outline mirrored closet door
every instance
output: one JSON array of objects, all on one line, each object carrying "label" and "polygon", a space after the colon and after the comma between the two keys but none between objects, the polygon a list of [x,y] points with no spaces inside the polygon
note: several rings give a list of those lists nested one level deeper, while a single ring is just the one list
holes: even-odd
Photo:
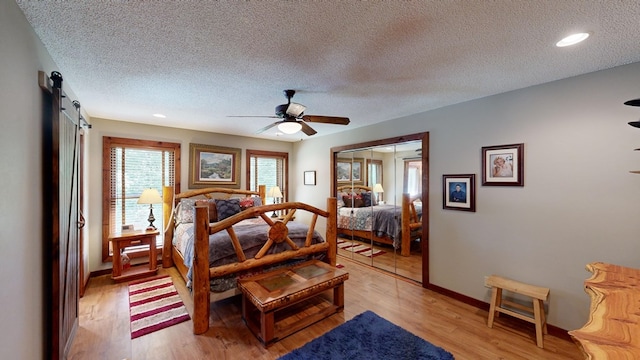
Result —
[{"label": "mirrored closet door", "polygon": [[408,136],[371,142],[363,144],[355,144],[332,149],[334,178],[334,192],[338,200],[338,213],[339,255],[423,283],[428,275],[425,264],[427,224],[428,217],[422,206],[429,197],[421,189],[426,189],[427,179],[427,156],[424,149],[428,147],[428,132]]}]

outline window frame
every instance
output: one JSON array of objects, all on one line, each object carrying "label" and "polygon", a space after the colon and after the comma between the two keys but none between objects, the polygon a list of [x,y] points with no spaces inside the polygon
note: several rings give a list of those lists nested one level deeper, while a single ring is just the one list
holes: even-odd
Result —
[{"label": "window frame", "polygon": [[[272,151],[258,150],[246,149],[246,185],[246,190],[251,190],[251,157],[279,158],[283,160],[283,184],[281,187],[281,191],[283,195],[282,201],[285,202],[289,199],[288,195],[289,171],[288,158],[289,154],[286,152],[276,152]],[[270,191],[267,188],[266,191]]]},{"label": "window frame", "polygon": [[[172,151],[174,156],[174,188],[176,193],[180,192],[180,167],[181,144],[168,142],[104,136],[103,139],[103,154],[102,205],[102,262],[108,262],[112,261],[112,257],[109,253],[110,217],[110,200],[111,177],[111,148],[116,147],[146,149],[165,151]],[[144,257],[148,257],[148,248],[146,248],[134,249],[126,253],[131,258]],[[157,255],[162,254],[162,245],[156,248]],[[164,235],[160,225],[160,243]]]}]

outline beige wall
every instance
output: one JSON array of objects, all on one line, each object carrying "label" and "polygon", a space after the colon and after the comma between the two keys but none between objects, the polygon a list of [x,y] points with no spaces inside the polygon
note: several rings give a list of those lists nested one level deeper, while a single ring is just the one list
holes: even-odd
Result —
[{"label": "beige wall", "polygon": [[[626,124],[640,118],[640,109],[622,105],[625,101],[640,97],[640,62],[625,66],[485,98],[323,138],[311,139],[295,144],[292,183],[297,190],[293,195],[296,200],[321,205],[330,192],[329,147],[426,131],[430,131],[430,283],[488,303],[490,291],[483,287],[484,276],[494,273],[550,288],[549,323],[568,330],[581,327],[588,318],[589,297],[583,292],[583,282],[590,275],[584,269],[585,264],[596,260],[640,268],[640,223],[637,219],[640,205],[640,175],[629,174],[629,170],[640,170],[640,153],[632,151],[640,146],[640,130]],[[525,143],[524,187],[481,187],[481,146]],[[442,209],[442,174],[476,173],[477,183],[477,211],[472,213]],[[318,185],[313,192],[302,186],[301,173],[313,162],[318,171]]]}]

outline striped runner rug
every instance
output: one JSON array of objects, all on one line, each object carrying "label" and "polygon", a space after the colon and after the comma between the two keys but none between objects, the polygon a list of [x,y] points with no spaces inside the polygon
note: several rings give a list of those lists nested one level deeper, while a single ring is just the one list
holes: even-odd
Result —
[{"label": "striped runner rug", "polygon": [[174,285],[170,276],[164,276],[162,277],[130,283],[129,288],[130,317],[131,321],[131,340],[136,338],[190,319],[189,315]]},{"label": "striped runner rug", "polygon": [[386,253],[385,251],[377,249],[373,249],[370,245],[365,245],[357,243],[353,243],[350,241],[346,241],[338,238],[337,245],[339,248],[350,252],[354,252],[361,255],[368,257],[374,257],[382,255]]}]

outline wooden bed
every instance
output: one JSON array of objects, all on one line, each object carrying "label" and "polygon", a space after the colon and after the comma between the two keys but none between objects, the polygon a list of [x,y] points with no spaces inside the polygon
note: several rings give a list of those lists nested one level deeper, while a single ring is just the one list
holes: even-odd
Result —
[{"label": "wooden bed", "polygon": [[[202,334],[209,329],[210,302],[219,300],[238,294],[237,288],[221,293],[212,293],[210,289],[210,281],[225,276],[261,271],[266,267],[282,264],[298,258],[316,255],[324,255],[324,261],[332,266],[336,266],[336,229],[337,207],[335,198],[327,198],[327,211],[299,202],[291,202],[251,207],[225,219],[213,223],[209,223],[209,207],[196,205],[193,219],[194,243],[191,276],[191,286],[194,305],[193,321],[195,334]],[[183,256],[173,245],[176,207],[182,199],[196,198],[205,199],[260,196],[264,205],[265,187],[261,185],[258,192],[223,188],[206,188],[175,194],[172,187],[164,187],[163,192],[164,234],[163,267],[175,266],[186,282],[189,269],[185,264]],[[253,257],[245,255],[241,240],[236,234],[234,226],[246,219],[261,218],[267,225],[267,240]],[[227,239],[233,246],[235,253],[235,262],[211,267],[209,261],[209,236],[222,236],[217,233],[225,231],[228,235]],[[307,211],[311,217],[302,246],[296,246],[288,236],[288,228],[294,225],[299,227],[298,221],[287,226],[288,221],[292,221],[297,211]],[[319,217],[326,220],[326,231],[323,242],[312,244],[312,237]],[[268,253],[269,249],[276,246],[285,246],[286,250],[276,253]],[[276,211],[287,215],[279,219],[270,217]]]},{"label": "wooden bed", "polygon": [[[421,194],[412,197],[406,192],[402,197],[400,227],[399,236],[401,237],[400,254],[403,256],[410,256],[410,245],[412,241],[421,237],[422,233],[422,216],[418,215],[416,208],[415,201],[420,200]],[[394,240],[388,236],[380,236],[376,235],[375,231],[369,230],[361,230],[346,228],[337,228],[337,234],[349,236],[355,236],[366,239],[372,239],[377,242],[392,245],[394,245]],[[338,194],[343,193],[347,193],[358,194],[364,192],[371,192],[371,187],[360,185],[344,185],[337,188]]]}]

